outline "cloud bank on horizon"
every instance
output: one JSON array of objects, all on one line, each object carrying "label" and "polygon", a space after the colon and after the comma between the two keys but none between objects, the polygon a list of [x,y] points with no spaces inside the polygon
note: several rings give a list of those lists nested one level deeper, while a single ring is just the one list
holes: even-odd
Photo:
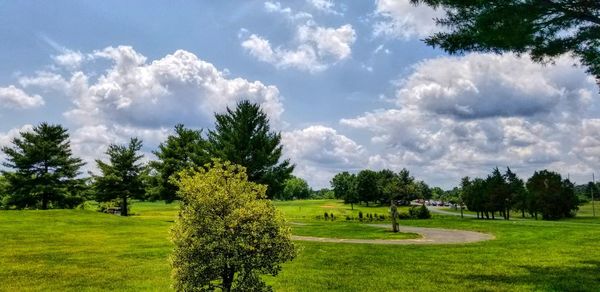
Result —
[{"label": "cloud bank on horizon", "polygon": [[[511,167],[524,177],[537,169],[550,168],[583,181],[600,163],[600,113],[597,84],[569,56],[563,56],[552,65],[535,64],[526,56],[483,54],[448,56],[425,46],[417,40],[435,30],[433,19],[442,13],[426,7],[414,7],[406,1],[378,0],[365,7],[328,0],[308,0],[303,3],[255,2],[233,10],[218,6],[206,13],[224,16],[222,23],[215,24],[216,36],[199,37],[210,44],[199,49],[184,45],[185,37],[178,41],[169,29],[158,32],[179,45],[167,46],[156,52],[139,40],[133,45],[108,37],[102,46],[82,37],[89,45],[62,45],[80,41],[53,33],[61,39],[61,45],[42,32],[31,37],[46,44],[35,52],[41,62],[16,64],[0,78],[0,115],[4,122],[0,129],[0,146],[9,145],[12,138],[41,120],[64,124],[70,129],[73,151],[88,163],[87,168],[94,171],[94,162],[110,143],[123,143],[133,136],[144,139],[147,159],[152,159],[151,151],[170,134],[174,125],[180,122],[192,128],[212,128],[214,114],[245,99],[258,103],[270,117],[274,129],[282,132],[285,156],[297,164],[295,174],[308,180],[313,187],[326,187],[334,173],[361,169],[408,168],[416,177],[434,185],[453,187],[463,175],[482,176],[494,167]],[[319,109],[317,105],[326,101],[336,106]],[[3,44],[0,55],[6,56],[10,48]],[[278,21],[279,25],[266,24],[263,20]],[[393,60],[406,62],[399,67]],[[162,19],[167,24],[175,19]]]}]

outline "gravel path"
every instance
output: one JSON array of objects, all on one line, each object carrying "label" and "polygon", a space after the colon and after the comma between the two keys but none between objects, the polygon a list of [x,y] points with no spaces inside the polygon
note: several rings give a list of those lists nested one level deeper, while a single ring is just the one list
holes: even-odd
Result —
[{"label": "gravel path", "polygon": [[[292,236],[293,240],[332,243],[376,244],[399,245],[428,244],[457,244],[470,243],[494,239],[494,235],[483,233],[470,231],[446,229],[417,227],[400,226],[400,232],[415,233],[420,234],[422,238],[414,239],[408,239],[396,240],[392,239],[388,240],[384,239],[348,239],[328,238],[305,236]],[[391,225],[385,224],[369,224],[370,226],[382,228],[387,228],[391,229]]]}]

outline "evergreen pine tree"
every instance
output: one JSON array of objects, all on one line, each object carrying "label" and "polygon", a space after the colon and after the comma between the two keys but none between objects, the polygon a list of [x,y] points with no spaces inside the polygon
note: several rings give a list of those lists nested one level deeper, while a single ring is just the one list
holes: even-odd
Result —
[{"label": "evergreen pine tree", "polygon": [[135,198],[140,198],[144,196],[145,192],[142,176],[146,168],[140,161],[144,156],[138,153],[142,146],[141,140],[133,137],[128,145],[117,145],[113,144],[109,145],[106,153],[109,157],[109,162],[107,163],[97,160],[96,161],[98,167],[102,173],[102,176],[95,176],[96,201],[103,202],[119,199],[121,202],[121,216],[128,216],[128,199]]},{"label": "evergreen pine tree", "polygon": [[6,154],[8,160],[2,164],[8,168],[14,169],[14,172],[2,171],[9,184],[7,192],[11,196],[5,200],[6,205],[22,208],[38,207],[45,209],[52,207],[73,207],[80,202],[77,185],[84,185],[76,177],[79,173],[80,167],[84,165],[81,159],[72,156],[70,145],[69,136],[66,129],[59,125],[51,125],[47,123],[42,123],[29,132],[22,132],[19,137],[12,139],[13,147],[3,147],[2,151]]},{"label": "evergreen pine tree", "polygon": [[175,134],[168,137],[166,141],[160,144],[158,150],[154,152],[158,160],[150,162],[150,166],[157,172],[156,184],[157,198],[170,202],[176,199],[177,187],[171,182],[170,178],[182,170],[192,167],[198,166],[202,166],[210,161],[206,149],[206,142],[202,137],[202,131],[185,128],[182,124],[175,125]]},{"label": "evergreen pine tree", "polygon": [[215,114],[216,122],[215,130],[208,132],[209,151],[212,158],[219,158],[245,167],[250,181],[268,186],[267,193],[268,198],[272,198],[283,191],[284,182],[290,177],[294,167],[288,160],[279,161],[282,155],[281,134],[270,131],[268,116],[261,109],[259,105],[246,101],[239,102],[235,110],[227,109],[225,114]]}]

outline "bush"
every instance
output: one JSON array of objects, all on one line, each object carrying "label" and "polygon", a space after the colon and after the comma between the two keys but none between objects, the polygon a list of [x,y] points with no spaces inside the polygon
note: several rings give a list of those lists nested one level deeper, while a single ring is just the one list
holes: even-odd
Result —
[{"label": "bush", "polygon": [[420,207],[414,206],[409,209],[409,214],[411,218],[416,219],[427,219],[431,218],[431,215],[429,211],[425,205],[421,205]]},{"label": "bush", "polygon": [[329,219],[329,215],[326,211],[324,214],[324,219],[327,220]]},{"label": "bush", "polygon": [[380,221],[384,221],[386,219],[385,215],[379,215],[379,219]]},{"label": "bush", "polygon": [[363,215],[362,211],[359,211],[358,213],[358,217],[361,222],[363,219]]},{"label": "bush", "polygon": [[335,219],[335,217],[333,213],[330,214],[330,218],[333,222]]},{"label": "bush", "polygon": [[412,217],[407,213],[398,213],[398,219],[409,219]]},{"label": "bush", "polygon": [[350,216],[346,215],[346,219],[347,221],[351,221],[352,219]]}]

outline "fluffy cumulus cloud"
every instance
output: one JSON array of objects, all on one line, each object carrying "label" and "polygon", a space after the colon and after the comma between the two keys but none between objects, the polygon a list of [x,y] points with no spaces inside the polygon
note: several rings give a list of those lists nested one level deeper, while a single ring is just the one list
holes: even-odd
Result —
[{"label": "fluffy cumulus cloud", "polygon": [[[108,67],[104,69],[95,67],[95,71],[83,71],[66,60],[75,59],[68,56],[57,56],[53,59],[70,70],[60,70],[40,72],[32,76],[20,77],[19,82],[23,87],[56,92],[72,100],[72,106],[64,114],[68,121],[75,127],[71,129],[74,151],[89,162],[98,157],[109,143],[124,143],[132,136],[140,137],[150,146],[154,146],[166,138],[173,126],[179,122],[191,127],[212,127],[214,113],[224,111],[227,106],[233,106],[242,99],[248,99],[261,105],[276,126],[281,125],[280,117],[283,111],[280,95],[276,87],[263,84],[259,81],[251,81],[241,78],[231,78],[211,64],[199,58],[191,52],[180,50],[155,60],[149,60],[131,47],[123,46],[106,48],[85,55],[80,62],[90,62],[98,60],[107,60]],[[0,100],[8,100],[17,105],[35,105],[43,102],[40,97],[27,96],[22,91],[11,86],[6,89],[9,93],[0,92]]]},{"label": "fluffy cumulus cloud", "polygon": [[395,107],[366,113],[355,118],[341,120],[342,125],[369,130],[373,135],[372,142],[386,146],[389,150],[370,158],[369,164],[375,167],[391,167],[412,166],[426,176],[438,176],[435,180],[446,180],[447,184],[455,183],[459,177],[466,174],[479,175],[495,166],[512,166],[529,174],[533,169],[546,167],[573,174],[591,171],[600,151],[600,142],[596,138],[600,132],[600,124],[597,119],[587,118],[597,116],[592,100],[598,98],[596,83],[582,69],[574,66],[573,60],[567,57],[560,58],[555,64],[544,66],[532,63],[527,57],[520,58],[512,55],[473,54],[461,57],[442,57],[423,61],[415,65],[411,74],[397,83]]},{"label": "fluffy cumulus cloud", "polygon": [[282,133],[282,141],[284,145],[284,153],[286,157],[291,159],[296,165],[295,174],[306,179],[315,187],[325,187],[329,185],[329,180],[335,173],[350,170],[355,170],[365,166],[367,157],[366,150],[360,145],[351,139],[343,135],[338,133],[335,129],[320,125],[316,125],[301,129]]},{"label": "fluffy cumulus cloud", "polygon": [[263,62],[269,63],[279,68],[292,68],[304,71],[315,72],[323,71],[330,66],[346,59],[350,58],[352,51],[352,46],[356,39],[356,32],[350,24],[343,25],[339,27],[323,27],[315,25],[312,21],[306,23],[297,27],[295,38],[289,47],[279,46],[273,47],[270,41],[256,34],[252,34],[243,40],[241,45],[250,55]]},{"label": "fluffy cumulus cloud", "polygon": [[375,36],[382,36],[401,39],[420,38],[428,35],[436,29],[435,18],[443,17],[443,12],[433,9],[426,5],[415,6],[408,0],[376,0],[375,21],[373,27],[373,32]]},{"label": "fluffy cumulus cloud", "polygon": [[45,104],[43,98],[39,95],[30,95],[21,89],[11,85],[7,87],[0,87],[0,106],[5,108],[16,109],[22,109],[33,108],[41,106]]}]

